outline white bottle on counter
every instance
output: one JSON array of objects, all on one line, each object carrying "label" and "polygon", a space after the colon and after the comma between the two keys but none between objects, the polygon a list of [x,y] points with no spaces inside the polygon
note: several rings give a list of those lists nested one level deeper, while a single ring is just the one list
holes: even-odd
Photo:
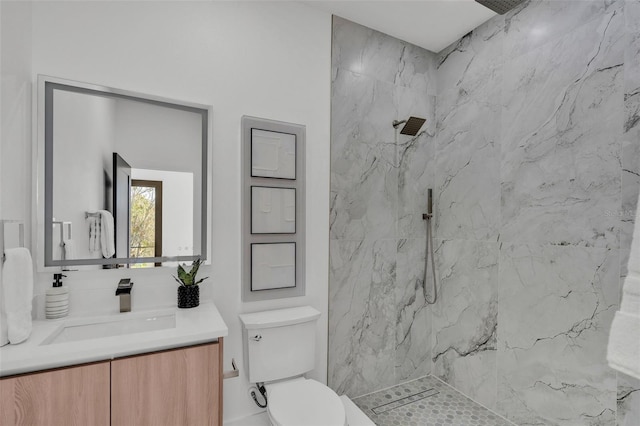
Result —
[{"label": "white bottle on counter", "polygon": [[56,273],[54,276],[53,286],[46,291],[45,314],[47,319],[54,319],[63,317],[68,315],[69,309],[69,292],[68,287],[62,285],[62,277],[66,276],[60,273]]}]

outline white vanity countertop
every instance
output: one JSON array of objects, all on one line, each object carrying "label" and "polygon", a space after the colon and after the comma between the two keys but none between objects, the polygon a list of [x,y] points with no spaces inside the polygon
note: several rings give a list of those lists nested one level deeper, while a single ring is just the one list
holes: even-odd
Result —
[{"label": "white vanity countertop", "polygon": [[[204,303],[197,307],[188,309],[169,308],[91,317],[67,317],[55,320],[39,320],[33,322],[33,330],[28,340],[18,345],[7,345],[0,348],[0,377],[103,360],[209,342],[228,335],[228,329],[214,303]],[[110,337],[102,337],[98,336],[87,339],[49,344],[45,341],[62,328],[77,325],[91,324],[168,315],[175,315],[175,327],[158,330],[115,335]]]}]

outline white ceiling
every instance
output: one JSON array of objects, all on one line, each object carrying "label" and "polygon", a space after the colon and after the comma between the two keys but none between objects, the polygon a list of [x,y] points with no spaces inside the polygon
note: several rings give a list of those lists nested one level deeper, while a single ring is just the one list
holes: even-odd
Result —
[{"label": "white ceiling", "polygon": [[473,0],[385,0],[343,0],[339,1],[309,0],[304,3],[333,14],[424,48],[437,53],[496,14]]}]

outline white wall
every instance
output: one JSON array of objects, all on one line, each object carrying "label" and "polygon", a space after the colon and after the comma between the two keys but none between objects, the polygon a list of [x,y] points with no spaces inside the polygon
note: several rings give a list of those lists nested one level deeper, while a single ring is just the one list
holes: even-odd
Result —
[{"label": "white wall", "polygon": [[1,84],[0,115],[2,166],[0,170],[0,186],[2,197],[1,219],[30,219],[31,196],[30,192],[31,182],[30,173],[31,167],[31,71],[31,5],[27,3],[0,2],[2,12],[1,23],[2,36],[0,40],[1,64]]},{"label": "white wall", "polygon": [[[328,14],[291,2],[43,2],[33,4],[33,72],[127,89],[178,99],[213,105],[213,136],[212,217],[213,265],[202,272],[211,277],[204,285],[202,296],[215,301],[229,327],[229,336],[225,340],[225,366],[229,369],[231,357],[243,366],[239,313],[307,304],[314,306],[323,313],[318,326],[318,359],[313,378],[326,382],[328,263],[330,53],[331,20]],[[307,293],[305,297],[242,304],[240,298],[240,118],[244,114],[307,125]],[[175,285],[168,269],[148,271],[107,271],[70,273],[66,282],[72,289],[71,309],[81,313],[117,309],[113,290],[120,276],[131,275],[136,283],[133,309],[160,303],[175,303]],[[228,420],[259,411],[247,393],[248,383],[243,370],[239,378],[225,381],[224,417]],[[42,294],[50,279],[50,274],[41,274],[36,292]],[[21,176],[17,183],[29,188],[30,176]],[[28,167],[30,158],[20,158],[20,164]]]},{"label": "white wall", "polygon": [[0,84],[0,148],[2,163],[0,170],[0,193],[2,197],[0,219],[28,219],[30,212],[30,175],[31,145],[24,142],[31,139],[31,10],[30,4],[0,2],[1,17],[0,26],[2,33],[0,48],[1,55],[0,74],[1,79]]},{"label": "white wall", "polygon": [[[13,219],[30,223],[31,205],[30,179],[31,145],[31,4],[0,2],[0,177],[0,220]],[[2,262],[0,262],[0,285],[2,274]],[[14,245],[15,238],[7,244]],[[30,231],[27,227],[26,232]]]},{"label": "white wall", "polygon": [[[112,153],[114,149],[114,139],[115,101],[111,99],[72,92],[55,90],[53,100],[55,111],[53,122],[54,144],[53,167],[54,172],[53,197],[53,216],[55,221],[71,222],[73,240],[75,244],[75,259],[102,258],[101,252],[89,250],[89,241],[90,221],[86,220],[85,213],[105,209],[105,171],[111,174]],[[61,229],[62,225],[58,224],[53,227],[52,248],[53,259],[62,259],[62,249],[60,244],[62,239]],[[68,235],[68,227],[64,226],[64,234]],[[97,269],[94,265],[82,269]]]}]

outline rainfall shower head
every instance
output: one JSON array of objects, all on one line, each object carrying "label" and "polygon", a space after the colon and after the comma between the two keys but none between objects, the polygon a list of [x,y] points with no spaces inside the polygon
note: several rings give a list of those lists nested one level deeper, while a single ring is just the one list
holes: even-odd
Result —
[{"label": "rainfall shower head", "polygon": [[408,120],[400,120],[402,121],[395,120],[392,122],[393,126],[396,130],[399,125],[405,123],[405,124],[399,133],[412,136],[415,136],[426,121],[427,120],[423,118],[410,116]]},{"label": "rainfall shower head", "polygon": [[478,3],[499,14],[502,15],[506,13],[517,6],[526,1],[527,0],[474,0]]}]

